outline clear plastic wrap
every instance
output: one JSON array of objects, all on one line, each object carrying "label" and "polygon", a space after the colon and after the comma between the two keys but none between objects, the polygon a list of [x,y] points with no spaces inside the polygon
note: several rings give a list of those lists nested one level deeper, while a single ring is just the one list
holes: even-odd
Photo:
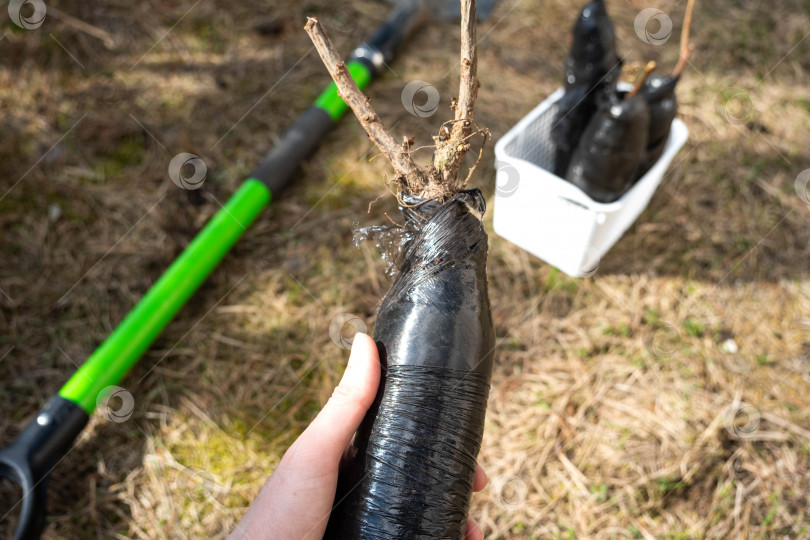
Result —
[{"label": "clear plastic wrap", "polygon": [[368,539],[463,538],[483,428],[493,362],[494,336],[488,297],[486,272],[487,238],[481,220],[486,204],[479,190],[462,191],[444,203],[407,198],[399,208],[407,222],[403,228],[377,227],[356,231],[355,239],[375,239],[398,272],[380,307],[374,331],[382,366],[382,377],[378,395],[356,435],[352,456],[341,471],[334,507],[325,537],[331,539]]}]

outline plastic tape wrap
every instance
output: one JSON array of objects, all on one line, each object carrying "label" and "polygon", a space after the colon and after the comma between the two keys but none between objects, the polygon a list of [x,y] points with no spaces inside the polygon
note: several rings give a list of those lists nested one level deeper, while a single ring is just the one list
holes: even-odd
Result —
[{"label": "plastic tape wrap", "polygon": [[325,539],[370,539],[463,538],[475,471],[476,456],[480,448],[493,361],[494,336],[488,298],[486,274],[487,238],[480,219],[486,209],[483,197],[477,189],[460,193],[443,204],[408,198],[400,209],[407,220],[404,228],[375,228],[358,231],[357,238],[374,238],[399,270],[380,308],[374,332],[384,373],[375,401],[357,433],[352,455],[339,476],[338,490]]}]

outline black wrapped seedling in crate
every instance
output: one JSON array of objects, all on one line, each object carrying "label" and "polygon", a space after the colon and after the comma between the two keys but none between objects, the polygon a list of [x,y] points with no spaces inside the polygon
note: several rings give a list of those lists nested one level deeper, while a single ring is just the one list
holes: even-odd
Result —
[{"label": "black wrapped seedling in crate", "polygon": [[647,144],[644,155],[635,175],[636,179],[644,175],[662,155],[668,139],[672,123],[677,115],[677,99],[674,91],[680,76],[663,76],[653,75],[647,79],[639,92],[639,96],[647,103],[650,117]]},{"label": "black wrapped seedling in crate", "polygon": [[650,61],[633,89],[627,93],[612,91],[600,104],[599,109],[590,121],[571,160],[566,179],[581,189],[593,200],[605,203],[614,201],[620,197],[632,183],[647,147],[650,120],[649,109],[645,100],[638,94],[645,80],[655,67],[655,63]]},{"label": "black wrapped seedling in crate", "polygon": [[679,60],[671,75],[655,75],[648,78],[638,93],[648,104],[650,115],[648,142],[644,157],[636,173],[636,180],[642,177],[655,163],[663,153],[668,139],[672,123],[678,113],[678,105],[675,90],[691,54],[689,43],[689,36],[695,0],[689,0],[686,7],[681,37]]},{"label": "black wrapped seedling in crate", "polygon": [[585,5],[580,12],[572,31],[572,43],[566,62],[565,85],[565,94],[559,102],[551,137],[556,147],[554,171],[559,177],[564,177],[576,146],[590,119],[596,111],[599,98],[619,74],[621,65],[616,53],[614,29],[607,12],[604,0],[592,0]]}]

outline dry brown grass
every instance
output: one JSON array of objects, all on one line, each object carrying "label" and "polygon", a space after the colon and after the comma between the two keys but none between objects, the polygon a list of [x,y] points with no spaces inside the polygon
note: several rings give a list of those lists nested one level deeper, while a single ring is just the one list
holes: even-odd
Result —
[{"label": "dry brown grass", "polygon": [[[697,48],[680,90],[681,114],[692,134],[647,211],[604,259],[595,278],[572,280],[491,234],[490,291],[499,343],[481,462],[490,475],[490,487],[474,498],[473,510],[490,538],[810,538],[810,234],[809,207],[794,192],[794,178],[810,165],[810,37],[810,6],[806,1],[738,2],[698,2],[693,36]],[[0,383],[3,444],[108,334],[328,79],[301,28],[306,14],[335,20],[335,42],[343,51],[384,17],[388,7],[374,2],[249,2],[224,5],[202,0],[156,45],[193,4],[98,2],[50,2],[116,38],[114,49],[53,15],[39,31],[14,31],[9,21],[0,25],[1,192],[11,191],[0,201]],[[377,304],[389,284],[374,248],[350,245],[352,222],[382,223],[395,206],[389,196],[366,215],[367,203],[383,193],[386,169],[354,121],[347,119],[334,131],[291,188],[262,217],[122,384],[136,398],[135,414],[121,425],[96,417],[51,480],[50,538],[222,537],[233,527],[289,445],[312,418],[338,381],[347,357],[328,337],[329,320],[343,312],[358,314],[371,328]],[[558,86],[573,12],[568,1],[502,2],[481,30],[479,121],[497,137]],[[424,119],[410,116],[399,103],[403,84],[418,78],[435,84],[446,106],[456,84],[457,28],[447,23],[426,27],[369,92],[386,123],[426,144],[441,115]],[[676,39],[656,49],[638,41],[632,21],[646,1],[609,1],[622,50],[635,62],[653,58],[668,69],[678,56]],[[166,172],[170,157],[183,150],[201,155],[210,170],[205,191],[192,194],[175,189]],[[755,407],[761,420],[751,438],[736,437],[726,429],[726,410],[740,400]],[[743,124],[728,123],[721,113],[731,88],[741,88],[752,104]],[[491,153],[474,182],[492,196]],[[671,13],[678,29],[683,1],[654,4]],[[722,345],[731,338],[740,349],[732,355]],[[252,105],[252,113],[228,132]]]}]

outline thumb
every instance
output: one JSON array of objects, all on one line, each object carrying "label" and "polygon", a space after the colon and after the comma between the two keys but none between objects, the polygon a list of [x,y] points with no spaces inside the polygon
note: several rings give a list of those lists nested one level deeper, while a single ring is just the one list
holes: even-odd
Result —
[{"label": "thumb", "polygon": [[349,361],[343,377],[325,406],[309,426],[288,450],[258,497],[234,532],[231,538],[265,538],[270,530],[274,538],[322,538],[335,495],[340,458],[376,395],[380,377],[380,365],[376,345],[367,334],[357,333],[354,339]]},{"label": "thumb", "polygon": [[318,450],[321,459],[326,463],[334,464],[338,463],[352,437],[358,428],[377,393],[380,377],[380,364],[376,345],[371,337],[363,333],[357,333],[354,338],[348,364],[341,381],[324,407],[310,425],[300,437],[296,444]]}]

